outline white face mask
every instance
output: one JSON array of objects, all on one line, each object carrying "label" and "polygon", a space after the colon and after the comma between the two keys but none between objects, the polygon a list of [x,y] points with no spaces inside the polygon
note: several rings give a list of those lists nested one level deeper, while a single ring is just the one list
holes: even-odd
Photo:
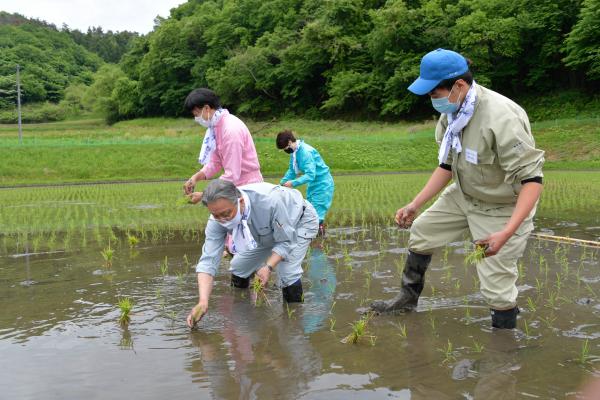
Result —
[{"label": "white face mask", "polygon": [[242,216],[240,210],[240,201],[238,198],[237,207],[237,212],[236,214],[231,220],[223,222],[217,221],[219,224],[229,230],[233,230],[236,227],[241,223]]},{"label": "white face mask", "polygon": [[[210,123],[211,121],[209,119],[205,119],[203,118],[204,112],[204,108],[203,108],[200,116],[195,117],[194,120],[198,123],[206,128],[208,128],[210,127]],[[208,115],[207,113],[207,118],[208,118],[209,113]]]}]

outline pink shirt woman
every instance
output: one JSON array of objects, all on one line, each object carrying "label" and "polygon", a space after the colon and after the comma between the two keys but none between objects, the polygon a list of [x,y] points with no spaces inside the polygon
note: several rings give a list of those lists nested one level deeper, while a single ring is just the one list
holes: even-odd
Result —
[{"label": "pink shirt woman", "polygon": [[220,171],[225,170],[219,178],[233,182],[236,186],[240,186],[263,181],[256,149],[251,135],[246,125],[238,118],[221,107],[218,96],[210,89],[200,88],[191,92],[186,99],[185,108],[192,112],[196,121],[207,128],[199,158],[204,167],[191,177],[184,185],[184,193],[190,196],[192,203],[200,202],[202,192],[192,192],[197,181],[210,179]]},{"label": "pink shirt woman", "polygon": [[249,131],[245,124],[238,118],[227,111],[223,109],[223,113],[219,121],[215,126],[216,149],[212,153],[208,162],[201,170],[208,180],[222,169],[225,171],[220,177],[220,179],[228,180],[239,186],[263,181],[257,154],[253,140]]}]

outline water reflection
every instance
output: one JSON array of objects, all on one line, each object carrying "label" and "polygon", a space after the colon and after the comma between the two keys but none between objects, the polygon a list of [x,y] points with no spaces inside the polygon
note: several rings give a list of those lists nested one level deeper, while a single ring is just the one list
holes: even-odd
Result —
[{"label": "water reflection", "polygon": [[[252,306],[248,291],[231,290],[225,264],[215,282],[214,303],[200,330],[192,333],[178,322],[197,298],[195,275],[183,255],[196,256],[198,243],[175,241],[140,248],[136,258],[126,244],[116,248],[112,269],[106,269],[98,246],[70,252],[0,257],[0,301],[4,309],[0,317],[0,387],[10,389],[2,394],[8,398],[88,398],[74,382],[93,382],[86,393],[107,393],[106,397],[119,398],[119,393],[146,393],[145,398],[190,397],[225,399],[283,398],[304,399],[443,399],[562,398],[576,391],[583,377],[592,373],[598,351],[600,306],[599,251],[531,239],[519,279],[521,312],[517,326],[523,331],[516,337],[489,329],[489,310],[479,294],[478,282],[463,261],[464,255],[455,252],[462,244],[447,249],[447,259],[439,254],[424,292],[422,306],[413,314],[374,318],[367,331],[378,338],[374,347],[367,339],[358,345],[341,344],[339,340],[350,333],[350,324],[359,318],[355,310],[371,298],[398,287],[402,263],[398,262],[406,245],[406,236],[388,234],[386,228],[374,227],[369,231],[340,230],[323,242],[315,242],[305,266],[305,303],[284,307],[280,290],[267,290],[271,305]],[[125,295],[135,302],[130,327],[119,327],[117,301]],[[592,360],[582,365],[577,360],[587,339]],[[451,340],[455,360],[444,361],[443,349]],[[44,390],[51,385],[61,385],[61,394],[53,397]],[[164,276],[159,267],[167,255],[170,267]],[[329,318],[337,320],[333,333],[330,329]],[[406,327],[407,337],[400,337],[400,326]],[[474,341],[485,348],[476,352]]]},{"label": "water reflection", "polygon": [[335,268],[324,253],[321,246],[321,242],[316,241],[311,247],[311,251],[306,276],[312,284],[309,291],[310,296],[307,296],[305,306],[302,310],[303,331],[307,334],[314,333],[323,327],[323,323],[327,318],[333,304],[335,290],[337,283]]},{"label": "water reflection", "polygon": [[[281,323],[281,318],[273,318],[273,310],[261,309],[251,305],[248,299],[237,292],[220,294],[216,311],[223,316],[224,323],[218,334],[195,331],[190,334],[190,340],[199,353],[193,355],[188,368],[197,383],[207,381],[212,391],[212,399],[297,398],[299,394],[307,388],[307,383],[321,372],[321,358],[303,332],[302,322],[293,318]],[[283,307],[278,302],[273,307]],[[281,316],[286,311],[281,308]]]},{"label": "water reflection", "polygon": [[489,400],[512,399],[517,398],[517,380],[513,373],[521,368],[517,358],[517,353],[519,345],[515,336],[515,332],[494,330],[488,336],[489,340],[485,346],[485,350],[482,357],[475,363],[474,368],[478,376],[477,383],[474,390],[473,398],[478,400],[491,399]]}]

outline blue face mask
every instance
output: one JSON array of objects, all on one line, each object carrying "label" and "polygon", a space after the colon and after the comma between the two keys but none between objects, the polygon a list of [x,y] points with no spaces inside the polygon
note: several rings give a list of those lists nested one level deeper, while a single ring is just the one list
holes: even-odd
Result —
[{"label": "blue face mask", "polygon": [[435,110],[441,113],[451,114],[457,112],[459,108],[460,104],[459,105],[458,99],[460,99],[460,92],[456,103],[449,102],[449,97],[451,94],[454,86],[447,97],[439,98],[431,98],[432,105]]}]

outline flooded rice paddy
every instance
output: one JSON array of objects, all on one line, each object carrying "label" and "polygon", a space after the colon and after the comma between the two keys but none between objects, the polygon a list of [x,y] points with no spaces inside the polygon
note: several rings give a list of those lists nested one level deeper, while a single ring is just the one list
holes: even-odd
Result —
[{"label": "flooded rice paddy", "polygon": [[[452,243],[435,254],[417,312],[408,314],[371,317],[357,344],[343,343],[361,316],[357,311],[374,299],[391,297],[398,291],[409,232],[389,226],[371,225],[329,229],[326,239],[315,241],[305,262],[305,304],[286,307],[277,288],[266,289],[269,303],[253,304],[248,290],[232,289],[225,261],[216,279],[209,311],[197,331],[190,331],[183,320],[198,297],[193,265],[199,256],[202,238],[171,232],[159,240],[145,239],[130,249],[125,236],[113,246],[110,263],[102,257],[106,247],[91,243],[83,247],[61,248],[59,239],[52,250],[23,247],[2,254],[0,260],[0,377],[1,397],[9,399],[200,398],[225,399],[504,399],[526,398],[559,399],[575,395],[583,380],[595,375],[600,357],[600,250],[531,238],[519,268],[519,328],[513,332],[491,330],[489,310],[478,291],[479,283],[474,268],[463,263],[470,241]],[[586,214],[574,220],[537,219],[537,232],[600,240],[600,224],[595,215]],[[125,297],[133,302],[129,326],[120,325],[118,302]]]}]

